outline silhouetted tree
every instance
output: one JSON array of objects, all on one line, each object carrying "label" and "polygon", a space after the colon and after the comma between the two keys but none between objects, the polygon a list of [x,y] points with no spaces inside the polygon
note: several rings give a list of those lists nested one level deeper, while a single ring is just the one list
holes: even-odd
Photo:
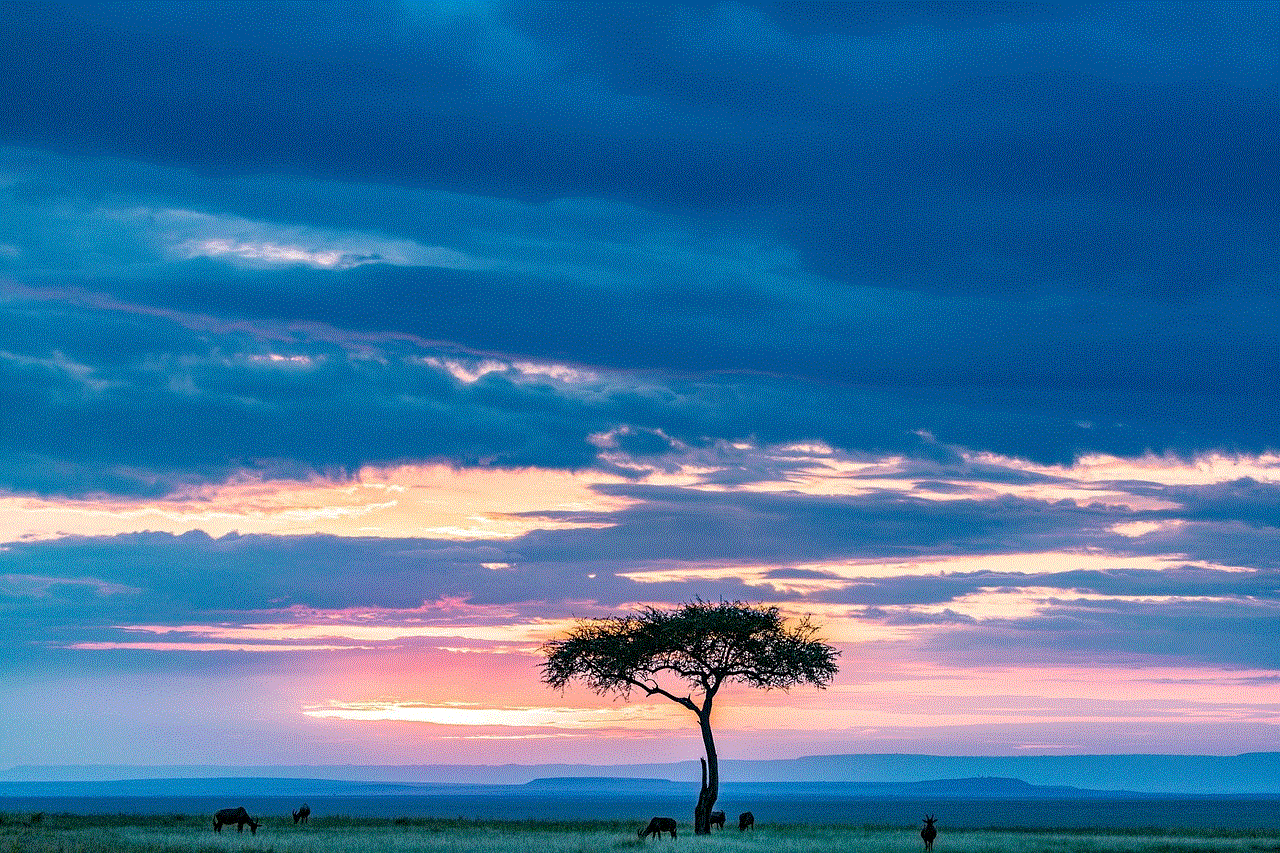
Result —
[{"label": "silhouetted tree", "polygon": [[542,681],[560,691],[576,679],[598,694],[628,698],[633,690],[664,697],[696,713],[706,753],[703,784],[695,811],[695,833],[709,834],[709,817],[718,796],[718,761],[711,725],[712,704],[720,687],[735,681],[760,689],[787,689],[805,682],[824,689],[838,671],[835,661],[839,651],[814,638],[818,630],[807,617],[788,627],[777,607],[734,602],[713,603],[696,600],[667,610],[647,606],[637,614],[580,621],[566,636],[543,644]]}]

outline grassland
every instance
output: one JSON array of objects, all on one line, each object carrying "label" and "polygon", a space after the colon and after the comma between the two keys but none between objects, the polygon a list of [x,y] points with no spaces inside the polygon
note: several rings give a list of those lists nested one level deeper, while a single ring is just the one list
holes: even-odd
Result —
[{"label": "grassland", "polygon": [[[679,840],[637,840],[639,823],[346,818],[334,817],[313,818],[309,825],[294,826],[288,817],[265,817],[257,834],[237,833],[232,827],[216,835],[207,816],[161,815],[58,815],[4,814],[0,816],[0,853],[640,853],[644,850],[693,853],[920,853],[922,845],[914,827],[760,825],[755,832],[740,833],[735,829],[697,838],[685,824]],[[1280,853],[1280,831],[1165,831],[1157,829],[1114,832],[985,829],[941,832],[934,853],[1266,853]]]}]

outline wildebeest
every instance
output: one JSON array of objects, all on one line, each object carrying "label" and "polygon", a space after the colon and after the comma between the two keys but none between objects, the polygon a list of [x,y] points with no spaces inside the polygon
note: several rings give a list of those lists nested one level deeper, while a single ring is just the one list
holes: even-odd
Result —
[{"label": "wildebeest", "polygon": [[718,811],[712,811],[709,816],[709,826],[718,826],[723,831],[726,819],[725,811],[716,810]]},{"label": "wildebeest", "polygon": [[677,823],[674,819],[667,817],[653,817],[646,827],[638,831],[638,837],[642,839],[652,835],[656,838],[660,838],[662,832],[669,832],[672,839],[677,839]]},{"label": "wildebeest", "polygon": [[214,814],[214,830],[219,833],[223,825],[236,824],[238,832],[242,832],[245,824],[250,825],[251,833],[256,835],[256,829],[261,825],[249,816],[243,806],[234,809],[229,808],[220,810]]},{"label": "wildebeest", "polygon": [[295,825],[301,823],[307,823],[310,812],[309,806],[305,803],[297,810],[292,812],[292,814]]},{"label": "wildebeest", "polygon": [[749,811],[739,814],[739,830],[743,831],[749,828],[753,829],[755,820],[752,812]]},{"label": "wildebeest", "polygon": [[937,819],[931,815],[924,818],[925,825],[920,834],[924,842],[924,850],[928,853],[933,850],[933,842],[937,835],[937,830],[934,825]]}]

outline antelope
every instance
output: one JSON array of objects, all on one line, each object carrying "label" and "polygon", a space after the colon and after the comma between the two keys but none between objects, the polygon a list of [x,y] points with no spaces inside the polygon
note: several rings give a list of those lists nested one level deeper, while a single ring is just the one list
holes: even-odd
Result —
[{"label": "antelope", "polygon": [[309,818],[310,810],[308,805],[304,803],[297,811],[292,812],[292,814],[295,825],[301,823],[307,823]]},{"label": "antelope", "polygon": [[920,834],[923,840],[925,853],[931,853],[934,841],[937,835],[937,830],[935,826],[936,818],[930,815],[924,818],[925,825]]}]

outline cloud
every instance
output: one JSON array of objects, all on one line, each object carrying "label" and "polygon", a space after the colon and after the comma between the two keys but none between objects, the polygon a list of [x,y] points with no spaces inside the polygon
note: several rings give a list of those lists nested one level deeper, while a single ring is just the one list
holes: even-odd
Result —
[{"label": "cloud", "polygon": [[256,267],[266,267],[298,264],[323,269],[348,269],[365,264],[381,263],[397,266],[422,266],[455,269],[473,269],[484,264],[459,252],[441,247],[423,246],[407,240],[387,240],[376,235],[327,233],[311,229],[282,226],[179,210],[127,211],[123,215],[139,217],[156,231],[165,251],[183,259],[208,257]]},{"label": "cloud", "polygon": [[1236,521],[1259,527],[1280,528],[1280,490],[1274,482],[1260,482],[1250,477],[1243,477],[1236,480],[1168,490],[1162,495],[1167,499],[1183,504],[1177,515],[1195,521]]},{"label": "cloud", "polygon": [[437,706],[421,703],[380,701],[356,703],[332,703],[308,708],[303,712],[311,717],[356,720],[393,720],[441,725],[478,727],[493,726],[541,729],[593,729],[621,727],[628,729],[669,729],[677,726],[672,713],[661,707],[632,706],[624,708],[592,709],[565,707],[520,707],[512,708],[472,707],[460,702]]},{"label": "cloud", "polygon": [[[564,619],[698,597],[772,601],[818,618],[842,646],[871,662],[842,684],[867,702],[862,679],[921,678],[942,698],[976,688],[931,669],[940,660],[971,676],[992,660],[1005,667],[950,719],[874,699],[887,738],[960,731],[1018,716],[1009,674],[1104,672],[1115,686],[1093,707],[1088,688],[1027,701],[1043,721],[1141,721],[1155,732],[1184,712],[1215,734],[1241,707],[1206,670],[1270,677],[1280,523],[1275,332],[1280,316],[1274,208],[1280,17],[1274,4],[1170,7],[911,4],[865,7],[729,2],[684,6],[515,3],[354,4],[0,7],[0,24],[13,44],[0,67],[0,451],[0,598],[8,673],[100,678],[66,696],[108,696],[136,675],[189,677],[225,696],[226,724],[193,714],[204,732],[240,725],[242,673],[275,685],[281,663],[305,659],[274,710],[297,721],[303,707],[431,714],[484,701],[462,658],[524,685],[532,636]],[[1142,709],[1121,688],[1149,667],[1220,691],[1199,709],[1183,685]],[[1030,727],[984,740],[1013,749],[1059,730]],[[105,699],[76,719],[136,718]],[[402,691],[428,665],[435,695]],[[281,723],[256,745],[302,742]],[[311,734],[356,722],[306,717]],[[511,698],[496,710],[517,715],[538,703]]]},{"label": "cloud", "polygon": [[12,601],[20,599],[59,599],[69,601],[74,599],[99,598],[116,595],[130,595],[140,593],[140,589],[111,583],[92,577],[42,576],[13,574],[0,575],[0,597]]},{"label": "cloud", "polygon": [[[1274,445],[1269,333],[1280,307],[1271,290],[1272,243],[1244,209],[1137,208],[1114,199],[966,191],[946,207],[914,195],[886,209],[881,199],[840,200],[838,216],[791,207],[806,223],[798,233],[785,224],[789,214],[708,218],[608,197],[539,200],[303,175],[234,174],[216,181],[192,168],[10,148],[4,210],[16,236],[5,266],[39,300],[11,299],[4,317],[11,359],[74,362],[84,377],[132,355],[131,339],[154,340],[150,374],[169,369],[163,360],[208,343],[182,339],[163,319],[255,337],[323,336],[348,350],[309,375],[316,381],[356,354],[444,365],[459,379],[474,365],[502,364],[605,391],[581,430],[553,430],[493,455],[514,464],[581,465],[598,461],[583,435],[662,436],[673,446],[748,439],[771,443],[818,441],[849,450],[922,455],[965,448],[1048,462],[1069,462],[1085,454],[1261,452]],[[368,408],[400,406],[418,387],[388,372],[368,389]],[[883,266],[836,269],[809,246],[826,221],[851,231],[819,238],[837,254]],[[142,379],[125,372],[90,420],[133,417],[116,403]],[[329,463],[301,445],[271,455],[302,470]],[[157,415],[183,421],[192,398],[174,395],[152,399]],[[218,343],[231,362],[267,356],[251,343],[224,336]],[[222,381],[231,397],[257,399],[253,383],[229,372]],[[465,465],[479,455],[441,441],[433,450]],[[34,449],[21,466],[37,473],[51,457]],[[579,408],[583,399],[545,397],[537,404]],[[130,478],[99,474],[99,488],[121,488]],[[487,402],[513,415],[533,400]],[[35,407],[34,433],[42,415],[61,420],[46,404]],[[173,382],[198,387],[180,364]],[[482,387],[501,393],[501,371]],[[14,485],[44,490],[25,473]],[[224,476],[227,466],[209,463],[210,476]]]},{"label": "cloud", "polygon": [[[473,620],[498,606],[505,621],[520,613],[535,620],[570,609],[603,614],[638,602],[682,600],[695,596],[789,601],[796,610],[819,608],[891,627],[940,630],[934,641],[962,650],[968,629],[982,629],[982,647],[1018,648],[1013,638],[1028,635],[1047,648],[1110,649],[1119,654],[1159,654],[1145,636],[1164,620],[1210,639],[1172,644],[1178,653],[1218,662],[1269,666],[1266,647],[1210,653],[1211,638],[1222,641],[1253,621],[1270,619],[1278,595],[1273,560],[1215,564],[1177,540],[1115,534],[1116,520],[1141,515],[1125,508],[1012,498],[911,497],[909,483],[850,496],[781,491],[727,492],[711,479],[684,487],[597,482],[592,489],[619,502],[584,509],[526,511],[531,528],[512,537],[450,541],[423,538],[137,534],[10,544],[1,556],[10,577],[43,578],[41,589],[83,583],[83,577],[59,572],[62,565],[94,565],[94,587],[132,593],[27,600],[39,613],[71,608],[82,627],[61,640],[77,647],[156,648],[155,642],[111,633],[137,630],[190,633],[181,643],[223,643],[238,639],[266,652],[261,641],[344,636],[362,644],[387,625],[383,641],[416,636],[466,637],[474,629],[429,625],[458,625],[447,609],[424,612],[424,602],[466,602]],[[341,622],[363,607],[372,621],[367,629],[343,628]],[[187,629],[215,615],[223,628]],[[245,637],[233,637],[227,619],[244,624]],[[284,613],[297,628],[276,630]],[[350,565],[365,567],[353,578]]]},{"label": "cloud", "polygon": [[[515,338],[486,337],[479,351],[433,341],[457,328],[434,325],[450,309],[437,303],[431,323],[399,331],[375,331],[401,291],[391,282],[370,281],[340,297],[354,312],[346,329],[322,323],[328,311],[306,310],[243,318],[148,306],[66,293],[15,290],[0,314],[11,342],[1,363],[8,407],[23,416],[10,424],[8,483],[22,490],[162,492],[184,478],[226,479],[240,469],[309,472],[401,461],[447,459],[456,463],[580,467],[602,459],[598,435],[661,436],[671,453],[724,440],[780,444],[818,440],[838,448],[923,458],[967,447],[1068,464],[1083,451],[1140,456],[1153,447],[1191,453],[1203,446],[1264,449],[1270,445],[1266,398],[1222,398],[1212,411],[1189,398],[1136,391],[1121,404],[1120,396],[1028,390],[970,395],[957,389],[868,387],[740,374],[669,375],[513,358],[497,349]],[[270,304],[264,294],[293,292],[304,308],[318,298],[308,290],[310,275],[357,275],[361,270],[231,273],[205,267],[204,280],[231,285],[222,295],[243,306]],[[1110,427],[1083,429],[1074,423],[1083,413]],[[455,303],[458,323],[473,315],[461,295]],[[602,352],[579,353],[588,363],[610,361]],[[923,428],[946,440],[921,438]]]},{"label": "cloud", "polygon": [[[1073,601],[1068,597],[1058,601],[1046,601],[1041,613],[1024,619],[1010,619],[1000,626],[989,625],[945,632],[929,645],[933,653],[952,661],[986,660],[1021,664],[1058,661],[1141,667],[1160,660],[1268,671],[1280,664],[1280,648],[1268,638],[1264,625],[1276,618],[1276,599],[1259,601],[1234,596],[1219,600],[1154,601],[1146,598]],[[1240,644],[1241,636],[1260,636],[1258,643]]]}]

